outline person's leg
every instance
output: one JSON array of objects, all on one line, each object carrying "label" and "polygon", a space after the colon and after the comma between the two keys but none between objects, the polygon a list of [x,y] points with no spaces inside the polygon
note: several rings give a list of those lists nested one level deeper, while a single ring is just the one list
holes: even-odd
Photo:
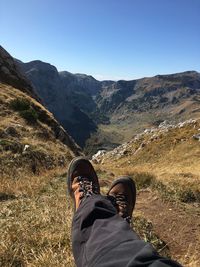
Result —
[{"label": "person's leg", "polygon": [[[100,195],[93,195],[88,198],[84,199],[75,214],[73,219],[72,226],[72,246],[74,258],[76,263],[78,267],[85,266],[93,266],[89,264],[87,258],[94,257],[98,256],[98,248],[102,247],[103,248],[101,243],[101,239],[104,234],[100,228],[102,228],[98,222],[103,222],[102,218],[106,220],[116,215],[118,216],[116,210],[112,205],[109,200],[104,197]],[[90,258],[91,264],[93,262]],[[97,248],[95,247],[97,243]]]},{"label": "person's leg", "polygon": [[[120,217],[117,210],[107,198],[100,195],[98,179],[92,166],[88,160],[77,158],[70,165],[68,173],[68,190],[74,202],[76,212],[73,219],[72,230],[72,242],[73,252],[76,264],[79,267],[88,267],[125,266],[181,266],[171,261],[163,258],[158,255],[151,245],[146,243],[138,238],[138,237],[125,220]],[[116,190],[115,186],[110,192],[113,198],[115,196]],[[127,190],[123,190],[125,195]],[[119,192],[119,188],[117,185],[117,189]],[[135,204],[133,200],[132,205]]]},{"label": "person's leg", "polygon": [[74,216],[72,230],[72,244],[75,261],[78,267],[120,267],[125,266],[129,267],[132,266],[161,266],[181,266],[170,260],[160,257],[151,245],[139,239],[139,238],[126,221],[119,216],[110,201],[101,195],[92,195],[91,197],[84,199]]}]

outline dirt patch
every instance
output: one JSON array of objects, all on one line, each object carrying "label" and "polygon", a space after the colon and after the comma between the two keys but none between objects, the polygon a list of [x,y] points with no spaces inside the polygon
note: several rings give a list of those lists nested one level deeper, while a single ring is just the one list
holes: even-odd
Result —
[{"label": "dirt patch", "polygon": [[165,241],[169,248],[172,258],[177,260],[185,266],[200,266],[200,260],[198,256],[198,251],[200,251],[200,213],[199,208],[191,205],[187,205],[176,203],[168,202],[161,199],[156,193],[148,189],[146,190],[141,190],[138,194],[136,208],[135,212],[143,215],[147,219],[151,221],[154,227],[155,232],[158,234],[161,239]]}]

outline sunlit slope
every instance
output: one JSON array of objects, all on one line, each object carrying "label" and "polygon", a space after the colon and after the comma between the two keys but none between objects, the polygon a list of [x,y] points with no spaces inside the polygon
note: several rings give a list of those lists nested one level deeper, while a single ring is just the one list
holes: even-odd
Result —
[{"label": "sunlit slope", "polygon": [[147,173],[155,177],[157,181],[161,181],[166,186],[172,187],[175,191],[178,190],[185,192],[191,191],[191,199],[200,201],[200,141],[199,143],[200,135],[200,124],[199,120],[190,120],[176,125],[160,125],[160,128],[151,128],[146,130],[140,134],[136,135],[132,140],[103,155],[96,159],[99,162],[108,169],[113,170],[117,173],[125,173],[129,174],[140,173]]},{"label": "sunlit slope", "polygon": [[[3,198],[3,194],[17,194],[24,194],[27,190],[31,191],[42,183],[43,179],[48,179],[48,173],[60,169],[65,168],[73,156],[80,154],[80,149],[71,138],[57,122],[54,118],[51,113],[46,110],[43,106],[34,99],[17,89],[11,86],[3,84],[0,84],[0,118],[1,116],[0,125],[0,172],[1,182],[0,191]],[[24,180],[28,178],[29,185],[24,186]]]}]

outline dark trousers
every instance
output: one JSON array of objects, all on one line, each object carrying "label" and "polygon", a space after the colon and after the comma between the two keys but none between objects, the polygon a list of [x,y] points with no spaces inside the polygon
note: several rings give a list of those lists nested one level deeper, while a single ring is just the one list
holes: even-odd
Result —
[{"label": "dark trousers", "polygon": [[111,203],[106,197],[99,195],[93,195],[84,199],[80,205],[74,216],[72,226],[72,247],[76,265],[79,267],[124,267],[141,266],[164,267],[169,266],[180,267],[180,265],[172,260],[161,257],[150,244],[140,240],[134,231],[130,228],[129,224],[118,215],[116,210]]}]

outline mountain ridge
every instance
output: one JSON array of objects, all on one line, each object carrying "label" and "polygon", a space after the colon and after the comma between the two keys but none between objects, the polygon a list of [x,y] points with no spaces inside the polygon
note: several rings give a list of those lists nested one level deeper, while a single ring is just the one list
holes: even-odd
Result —
[{"label": "mountain ridge", "polygon": [[[200,113],[198,109],[200,101],[200,73],[196,71],[187,71],[173,74],[157,75],[153,77],[146,77],[127,81],[123,80],[115,81],[99,81],[90,75],[82,74],[74,74],[67,71],[58,72],[56,68],[48,63],[38,61],[34,61],[27,63],[21,63],[21,67],[24,68],[24,73],[28,79],[32,82],[37,92],[46,104],[48,108],[55,116],[65,129],[68,129],[73,138],[84,148],[87,154],[87,147],[96,146],[93,142],[98,143],[96,149],[104,147],[110,149],[131,137],[130,131],[140,131],[147,126],[151,126],[160,121],[169,120],[177,122],[192,117],[197,117]],[[36,62],[44,67],[35,69],[33,67]],[[80,122],[79,117],[83,119],[84,123]]]}]

